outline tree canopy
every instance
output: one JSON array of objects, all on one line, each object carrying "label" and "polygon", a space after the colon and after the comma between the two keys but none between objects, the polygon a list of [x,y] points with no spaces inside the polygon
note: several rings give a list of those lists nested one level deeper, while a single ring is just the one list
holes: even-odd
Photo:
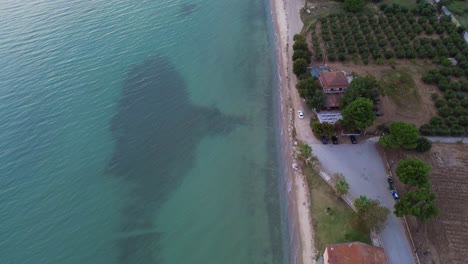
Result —
[{"label": "tree canopy", "polygon": [[424,162],[419,159],[412,157],[408,158],[400,161],[397,166],[395,171],[399,179],[402,183],[417,187],[428,187],[429,183],[429,176],[430,166]]},{"label": "tree canopy", "polygon": [[357,12],[361,10],[365,5],[365,4],[364,0],[345,0],[344,2],[344,6],[347,11],[353,12]]},{"label": "tree canopy", "polygon": [[300,59],[296,59],[293,63],[293,71],[296,76],[299,76],[304,74],[305,72],[306,74],[308,64],[306,60],[302,58],[298,58]]},{"label": "tree canopy", "polygon": [[432,143],[425,137],[420,137],[417,141],[417,143],[416,150],[420,152],[424,152],[429,151],[432,147]]},{"label": "tree canopy", "polygon": [[370,99],[375,104],[379,97],[379,85],[377,81],[374,77],[366,76],[368,77],[358,77],[354,78],[348,87],[343,95],[340,100],[340,107],[343,109],[356,99],[360,97]]},{"label": "tree canopy", "polygon": [[342,196],[347,194],[349,190],[349,185],[344,176],[340,174],[336,176],[335,183],[334,185],[336,194],[341,197]]},{"label": "tree canopy", "polygon": [[311,109],[315,108],[316,109],[321,109],[325,103],[325,98],[322,92],[322,89],[320,85],[317,81],[317,80],[311,77],[307,78],[299,81],[296,86],[297,89],[301,98],[305,98],[307,106]]},{"label": "tree canopy", "polygon": [[385,226],[385,223],[390,212],[388,208],[381,206],[379,201],[367,198],[366,196],[361,196],[354,200],[353,204],[357,211],[358,216],[362,224],[369,230],[373,228],[378,232]]},{"label": "tree canopy", "polygon": [[398,121],[390,124],[389,128],[390,134],[382,137],[379,141],[380,144],[385,147],[396,148],[401,147],[405,149],[415,149],[418,144],[419,133],[417,127],[414,125],[406,123],[402,121]]},{"label": "tree canopy", "polygon": [[376,117],[372,109],[373,108],[373,104],[371,100],[366,98],[358,98],[351,103],[342,111],[343,121],[344,125],[350,128],[356,129],[364,129],[372,125],[376,118]]},{"label": "tree canopy", "polygon": [[307,105],[309,109],[318,109],[318,110],[322,109],[325,104],[326,100],[325,96],[324,95],[321,90],[317,89],[315,90],[314,90],[306,100],[306,105]]},{"label": "tree canopy", "polygon": [[321,123],[317,121],[315,121],[311,123],[312,132],[313,131],[317,136],[321,137],[324,136],[328,138],[329,138],[335,133],[335,129],[334,125],[327,123]]},{"label": "tree canopy", "polygon": [[439,211],[435,205],[435,201],[436,195],[426,188],[421,188],[407,193],[401,197],[399,201],[395,205],[395,214],[399,217],[406,215],[411,215],[415,216],[418,220],[422,221],[426,221],[433,218],[438,215]]}]

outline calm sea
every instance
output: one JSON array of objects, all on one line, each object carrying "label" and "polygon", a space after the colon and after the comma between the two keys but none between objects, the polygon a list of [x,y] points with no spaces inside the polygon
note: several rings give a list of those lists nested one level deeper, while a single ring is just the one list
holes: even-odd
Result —
[{"label": "calm sea", "polygon": [[103,263],[287,263],[290,259],[286,216],[277,132],[277,87],[273,34],[268,0],[207,0],[203,1],[131,0],[3,0],[0,4],[0,263],[26,264]]}]

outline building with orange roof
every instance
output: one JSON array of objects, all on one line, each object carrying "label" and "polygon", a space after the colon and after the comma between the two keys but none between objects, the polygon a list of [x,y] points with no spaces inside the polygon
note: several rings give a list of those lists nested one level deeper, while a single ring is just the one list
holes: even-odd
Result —
[{"label": "building with orange roof", "polygon": [[324,264],[388,264],[383,248],[368,245],[364,243],[358,242],[351,242],[349,243],[343,243],[337,244],[327,245],[323,256],[324,260]]},{"label": "building with orange roof", "polygon": [[319,80],[324,92],[327,93],[342,93],[345,91],[349,84],[347,79],[344,73],[340,71],[331,72],[327,72],[323,71],[319,73]]}]

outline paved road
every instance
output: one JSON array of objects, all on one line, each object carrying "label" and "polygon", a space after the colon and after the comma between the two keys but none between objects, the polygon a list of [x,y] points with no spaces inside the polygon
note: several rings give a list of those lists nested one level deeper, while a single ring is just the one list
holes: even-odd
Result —
[{"label": "paved road", "polygon": [[466,137],[427,137],[431,142],[436,143],[458,143],[463,142],[464,144],[468,144],[468,136]]},{"label": "paved road", "polygon": [[[337,173],[343,173],[350,186],[350,194],[354,197],[361,195],[365,195],[370,198],[379,200],[381,204],[389,208],[393,212],[394,201],[388,189],[386,178],[386,171],[379,155],[374,146],[374,142],[368,141],[355,145],[349,144],[331,145],[327,145],[308,143],[312,145],[314,155],[318,157],[324,169],[330,174]],[[406,237],[404,228],[401,220],[392,213],[389,216],[386,227],[380,234],[383,245],[390,264],[410,264],[414,262],[409,243]],[[340,136],[339,140],[348,143],[349,139]]]}]

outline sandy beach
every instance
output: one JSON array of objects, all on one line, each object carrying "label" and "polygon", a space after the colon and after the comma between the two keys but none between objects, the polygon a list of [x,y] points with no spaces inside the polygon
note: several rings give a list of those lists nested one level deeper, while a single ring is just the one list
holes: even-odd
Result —
[{"label": "sandy beach", "polygon": [[282,129],[281,133],[284,153],[287,166],[288,182],[291,182],[289,195],[292,217],[291,216],[292,225],[295,229],[294,232],[297,233],[297,246],[294,250],[295,262],[304,264],[315,263],[316,255],[312,225],[309,209],[309,191],[304,177],[298,169],[292,169],[296,166],[295,153],[295,144],[292,134],[294,124],[296,108],[300,106],[300,100],[295,90],[295,86],[297,82],[296,76],[292,72],[292,47],[293,36],[301,31],[303,24],[298,13],[304,4],[303,0],[272,0],[272,9],[276,32],[278,49],[277,54],[278,58],[280,81]]}]

